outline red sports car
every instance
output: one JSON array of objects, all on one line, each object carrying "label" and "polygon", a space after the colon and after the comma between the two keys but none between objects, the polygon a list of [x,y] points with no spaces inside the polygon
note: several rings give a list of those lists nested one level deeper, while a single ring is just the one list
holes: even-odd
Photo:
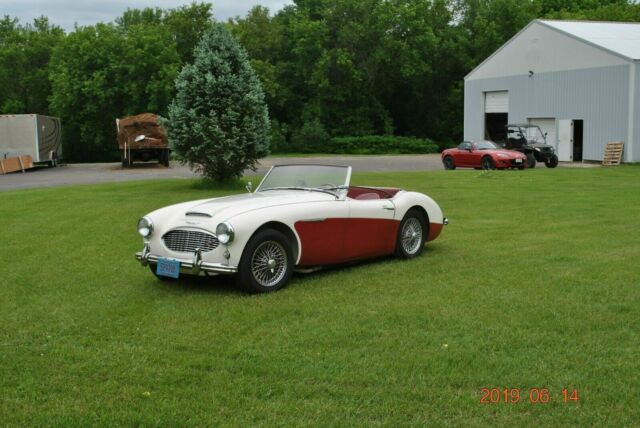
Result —
[{"label": "red sports car", "polygon": [[494,169],[513,168],[524,169],[527,164],[527,158],[523,153],[516,151],[503,149],[490,141],[485,141],[473,142],[465,141],[455,148],[444,150],[441,156],[444,168],[451,170],[459,167],[463,167],[487,169]]}]

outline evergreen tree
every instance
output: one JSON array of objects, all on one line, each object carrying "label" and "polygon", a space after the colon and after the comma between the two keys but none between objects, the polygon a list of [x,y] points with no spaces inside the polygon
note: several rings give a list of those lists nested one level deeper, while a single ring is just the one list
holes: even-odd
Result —
[{"label": "evergreen tree", "polygon": [[269,117],[262,88],[245,51],[223,25],[215,25],[203,35],[194,52],[194,63],[185,65],[176,80],[176,95],[169,109],[169,116],[165,124],[172,146],[179,159],[207,178],[217,181],[237,180],[247,168],[255,170],[257,160],[268,154]]}]

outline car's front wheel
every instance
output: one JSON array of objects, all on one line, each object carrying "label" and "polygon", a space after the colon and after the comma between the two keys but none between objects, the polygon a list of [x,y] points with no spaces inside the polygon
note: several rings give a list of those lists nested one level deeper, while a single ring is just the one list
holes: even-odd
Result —
[{"label": "car's front wheel", "polygon": [[422,252],[427,235],[428,228],[427,219],[424,213],[416,209],[411,209],[406,214],[400,224],[397,237],[396,246],[396,256],[406,259],[412,258],[417,256]]},{"label": "car's front wheel", "polygon": [[482,159],[481,163],[482,169],[487,170],[491,170],[495,169],[495,166],[493,161],[491,157],[487,156],[486,156]]},{"label": "car's front wheel", "polygon": [[455,170],[456,168],[456,166],[453,157],[448,155],[443,159],[443,163],[445,170]]},{"label": "car's front wheel", "polygon": [[558,163],[558,158],[555,154],[545,159],[544,164],[545,162],[546,167],[550,168],[554,168],[557,167]]},{"label": "car's front wheel", "polygon": [[238,269],[236,280],[239,287],[247,292],[256,293],[269,292],[278,290],[285,286],[291,278],[294,261],[290,243],[286,236],[277,230],[265,229],[253,236],[247,244],[243,252]]}]

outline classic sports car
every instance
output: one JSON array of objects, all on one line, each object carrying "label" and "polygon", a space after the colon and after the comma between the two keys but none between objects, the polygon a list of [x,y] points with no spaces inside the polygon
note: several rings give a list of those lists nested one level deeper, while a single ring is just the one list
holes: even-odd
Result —
[{"label": "classic sports car", "polygon": [[393,188],[350,186],[351,166],[281,165],[271,168],[255,191],[248,184],[246,194],[181,203],[154,211],[138,220],[138,232],[143,238],[143,250],[135,254],[138,260],[160,278],[178,278],[180,274],[202,275],[235,274],[239,287],[250,292],[265,292],[280,289],[288,282],[294,269],[311,268],[394,254],[401,258],[413,258],[420,254],[425,242],[435,239],[447,223],[439,206],[426,195]]},{"label": "classic sports car", "polygon": [[524,169],[527,164],[527,158],[525,154],[517,151],[503,149],[491,141],[485,141],[473,142],[465,141],[455,148],[444,150],[442,153],[441,158],[445,169],[452,170],[460,167],[481,168],[486,170],[493,169],[513,168]]}]

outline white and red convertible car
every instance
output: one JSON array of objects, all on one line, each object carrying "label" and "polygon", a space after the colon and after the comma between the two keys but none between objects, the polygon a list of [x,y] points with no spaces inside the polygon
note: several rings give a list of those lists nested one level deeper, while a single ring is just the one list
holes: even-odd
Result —
[{"label": "white and red convertible car", "polygon": [[351,167],[316,165],[280,165],[271,168],[255,191],[248,186],[249,193],[177,204],[154,211],[139,220],[138,231],[143,238],[144,248],[135,257],[160,278],[178,278],[180,274],[201,275],[236,274],[238,286],[249,292],[265,292],[280,289],[288,282],[294,269],[311,268],[394,254],[401,258],[411,258],[420,254],[425,243],[438,237],[447,221],[438,205],[426,195],[394,188],[350,186]]}]

